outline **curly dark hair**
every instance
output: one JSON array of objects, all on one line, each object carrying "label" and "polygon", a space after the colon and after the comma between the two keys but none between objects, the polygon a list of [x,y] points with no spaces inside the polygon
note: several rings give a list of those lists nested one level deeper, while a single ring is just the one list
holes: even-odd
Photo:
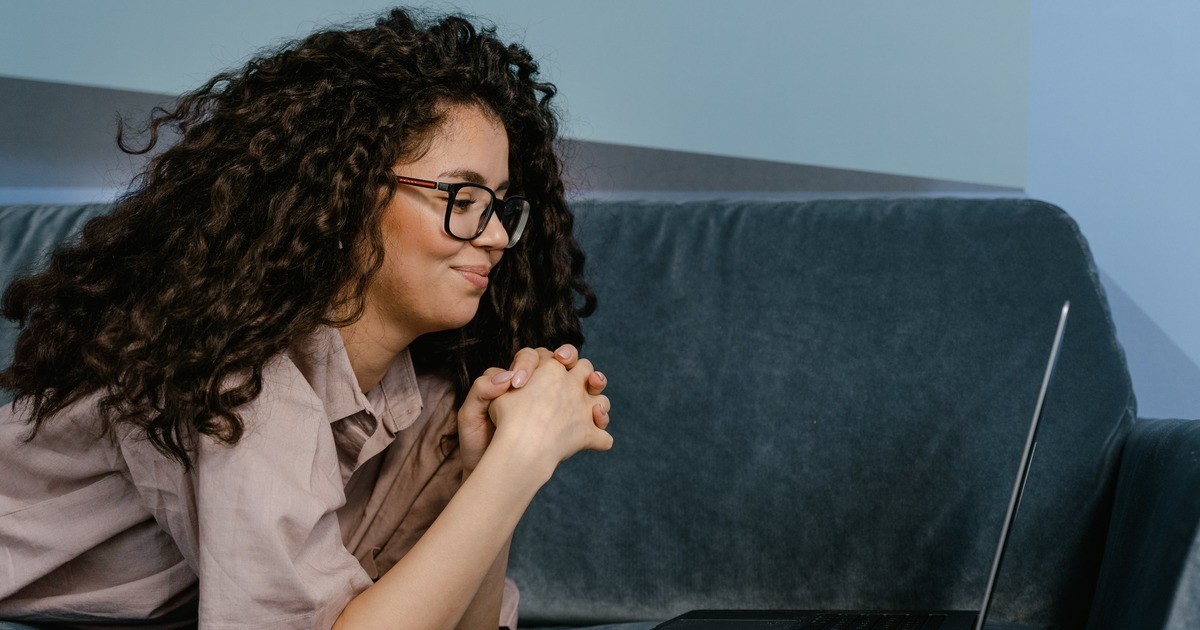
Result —
[{"label": "curly dark hair", "polygon": [[126,153],[147,153],[158,143],[160,130],[174,130],[180,139],[151,160],[110,214],[90,220],[77,241],[54,252],[46,271],[15,280],[3,295],[3,315],[22,326],[12,366],[0,374],[0,385],[14,392],[14,404],[30,403],[31,438],[56,412],[97,391],[101,426],[106,432],[119,423],[135,424],[160,451],[187,466],[200,433],[230,444],[240,440],[244,426],[237,409],[262,393],[264,364],[320,325],[345,326],[363,315],[365,289],[384,260],[381,216],[396,187],[391,168],[398,161],[420,157],[450,104],[478,105],[498,118],[509,135],[511,188],[528,198],[533,209],[520,245],[506,251],[475,316],[464,328],[425,335],[411,345],[418,370],[442,374],[453,381],[461,403],[472,377],[492,365],[507,365],[519,347],[583,343],[579,319],[594,310],[595,298],[583,279],[584,256],[575,239],[554,144],[558,128],[553,85],[539,80],[537,64],[522,46],[500,42],[493,28],[478,29],[460,15],[419,22],[397,8],[368,28],[322,31],[249,61],[242,69],[220,74],[166,108],[151,112],[145,147],[130,147],[121,124],[116,141]]}]

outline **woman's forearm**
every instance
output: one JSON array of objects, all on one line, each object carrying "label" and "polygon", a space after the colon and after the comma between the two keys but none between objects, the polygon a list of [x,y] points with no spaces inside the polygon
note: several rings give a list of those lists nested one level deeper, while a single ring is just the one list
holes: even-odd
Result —
[{"label": "woman's forearm", "polygon": [[508,558],[511,541],[511,535],[485,576],[479,589],[457,626],[457,630],[495,630],[498,625],[503,599]]},{"label": "woman's forearm", "polygon": [[[536,492],[549,478],[553,470],[546,470],[542,460],[522,456],[529,450],[493,443],[484,454],[477,468],[466,480],[436,520],[408,553],[373,585],[359,595],[344,609],[335,627],[356,628],[452,628],[460,621],[490,575],[496,568],[517,524]],[[497,580],[503,589],[503,568]],[[498,605],[492,627],[498,621]],[[508,563],[506,552],[502,564]]]}]

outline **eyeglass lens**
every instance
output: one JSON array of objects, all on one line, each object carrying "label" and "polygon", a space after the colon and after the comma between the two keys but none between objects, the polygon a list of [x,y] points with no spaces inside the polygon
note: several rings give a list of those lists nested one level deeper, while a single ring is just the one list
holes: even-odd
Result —
[{"label": "eyeglass lens", "polygon": [[472,239],[483,233],[487,207],[496,203],[495,214],[508,234],[510,246],[516,242],[524,226],[524,218],[528,211],[528,203],[523,199],[516,197],[503,201],[497,201],[491,191],[484,187],[471,184],[464,184],[450,197],[449,224],[451,234],[462,239]]}]

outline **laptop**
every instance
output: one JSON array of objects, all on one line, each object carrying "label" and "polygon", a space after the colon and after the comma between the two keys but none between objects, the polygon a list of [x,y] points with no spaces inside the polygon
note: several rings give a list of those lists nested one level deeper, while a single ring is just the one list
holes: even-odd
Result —
[{"label": "laptop", "polygon": [[979,611],[898,611],[876,610],[843,611],[835,610],[694,610],[655,626],[654,630],[910,630],[982,630],[988,613],[997,577],[1000,571],[1011,528],[1020,503],[1036,444],[1036,433],[1042,417],[1044,402],[1060,351],[1069,310],[1069,301],[1063,306],[1039,393],[998,544]]}]

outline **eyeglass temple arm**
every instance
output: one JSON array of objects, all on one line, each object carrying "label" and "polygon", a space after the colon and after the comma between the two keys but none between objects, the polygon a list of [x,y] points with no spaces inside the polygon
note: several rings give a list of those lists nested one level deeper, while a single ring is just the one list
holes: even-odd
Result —
[{"label": "eyeglass temple arm", "polygon": [[396,179],[401,183],[424,188],[435,189],[443,191],[450,191],[450,184],[444,182],[440,182],[396,175]]}]

